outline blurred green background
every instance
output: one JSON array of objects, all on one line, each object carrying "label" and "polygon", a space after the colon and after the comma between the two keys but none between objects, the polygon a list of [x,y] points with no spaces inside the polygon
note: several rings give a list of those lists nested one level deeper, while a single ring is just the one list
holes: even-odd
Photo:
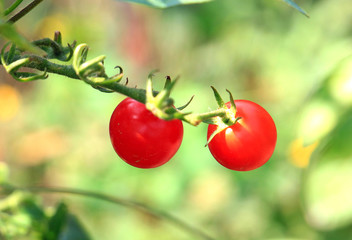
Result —
[{"label": "blurred green background", "polygon": [[[155,85],[161,89],[165,75],[181,77],[173,93],[177,106],[183,105],[191,96],[196,95],[188,110],[202,112],[217,108],[210,86],[215,86],[224,97],[228,88],[237,99],[249,99],[265,107],[275,120],[278,131],[278,142],[273,156],[265,166],[250,172],[234,172],[219,165],[204,146],[206,142],[206,124],[195,127],[185,124],[184,140],[178,152],[170,162],[160,168],[144,170],[131,167],[118,158],[111,146],[108,131],[109,118],[115,107],[124,97],[120,95],[100,93],[82,82],[51,74],[48,79],[30,83],[17,83],[1,68],[0,82],[0,175],[14,185],[58,186],[90,190],[137,201],[167,212],[208,233],[216,239],[280,239],[343,240],[352,239],[352,7],[351,0],[296,0],[309,13],[310,19],[277,0],[219,0],[204,4],[178,7],[162,10],[110,0],[46,0],[35,10],[16,24],[17,29],[31,40],[53,36],[55,30],[61,31],[65,42],[86,42],[90,47],[89,56],[107,55],[105,66],[112,75],[117,64],[123,68],[130,85],[144,88],[148,73],[155,68],[161,70],[155,77]],[[182,239],[189,240],[197,238],[169,223],[123,207],[82,197],[56,194],[44,194],[40,201],[45,207],[54,207],[61,199],[67,204],[71,212],[76,215],[93,239],[116,240]]]}]

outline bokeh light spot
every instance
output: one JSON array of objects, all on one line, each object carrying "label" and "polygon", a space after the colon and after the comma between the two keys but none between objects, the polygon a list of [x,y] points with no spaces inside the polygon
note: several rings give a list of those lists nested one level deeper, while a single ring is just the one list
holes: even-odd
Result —
[{"label": "bokeh light spot", "polygon": [[14,118],[18,112],[20,107],[20,95],[18,91],[14,88],[12,86],[3,84],[4,85],[0,85],[0,122],[6,122]]}]

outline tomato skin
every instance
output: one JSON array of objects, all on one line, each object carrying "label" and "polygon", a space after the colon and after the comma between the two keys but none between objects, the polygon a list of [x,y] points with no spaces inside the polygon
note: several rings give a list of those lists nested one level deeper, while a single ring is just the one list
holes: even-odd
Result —
[{"label": "tomato skin", "polygon": [[154,168],[163,165],[171,159],[180,147],[183,136],[183,126],[182,121],[177,119],[169,121],[163,120],[152,114],[145,106],[145,105],[131,98],[126,98],[116,107],[111,117],[109,126],[110,138],[114,149],[119,156],[127,163],[135,167],[142,168]]},{"label": "tomato skin", "polygon": [[[264,108],[253,102],[246,100],[235,100],[236,108],[236,117],[242,117],[239,121],[233,125],[226,128],[222,131],[215,135],[208,145],[211,153],[216,160],[223,166],[232,170],[241,171],[249,171],[258,168],[266,163],[272,155],[274,151],[277,139],[277,133],[275,124],[272,118]],[[217,126],[210,124],[208,127],[207,139],[217,128]],[[226,107],[230,108],[230,102],[228,102]]]}]

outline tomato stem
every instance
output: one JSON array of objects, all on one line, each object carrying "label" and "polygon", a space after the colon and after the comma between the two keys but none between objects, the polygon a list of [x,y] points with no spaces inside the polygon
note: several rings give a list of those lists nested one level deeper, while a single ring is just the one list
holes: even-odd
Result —
[{"label": "tomato stem", "polygon": [[[199,123],[214,124],[230,124],[235,122],[235,116],[236,108],[233,99],[232,94],[227,90],[230,94],[231,108],[228,109],[223,99],[215,88],[211,86],[216,100],[220,109],[203,113],[196,113],[182,112],[185,107],[190,103],[193,98],[184,106],[178,109],[174,107],[174,102],[170,95],[176,83],[178,78],[172,80],[168,75],[166,79],[164,87],[160,92],[153,90],[152,81],[153,74],[157,71],[152,71],[149,75],[145,89],[130,87],[125,84],[120,83],[124,75],[123,71],[121,67],[115,67],[120,71],[115,75],[110,77],[106,74],[104,64],[105,56],[100,56],[87,60],[89,48],[87,44],[80,44],[75,47],[75,42],[65,47],[62,44],[62,37],[60,32],[55,32],[53,40],[46,38],[32,42],[48,54],[42,56],[34,54],[28,54],[12,45],[6,53],[5,49],[10,45],[6,43],[1,52],[1,63],[5,68],[16,80],[23,81],[30,81],[48,78],[46,73],[53,73],[84,81],[91,86],[96,89],[103,92],[116,92],[146,104],[146,107],[158,117],[167,120],[180,119],[196,127]],[[34,69],[44,72],[42,74],[38,74],[31,72],[17,72],[22,67]],[[72,57],[72,65],[62,64],[51,61],[52,58],[64,62],[69,61]]]},{"label": "tomato stem", "polygon": [[205,123],[214,123],[213,119],[216,117],[225,117],[226,115],[226,110],[222,108],[219,108],[219,109],[208,112],[196,114],[191,114],[192,116],[193,117],[198,120]]}]

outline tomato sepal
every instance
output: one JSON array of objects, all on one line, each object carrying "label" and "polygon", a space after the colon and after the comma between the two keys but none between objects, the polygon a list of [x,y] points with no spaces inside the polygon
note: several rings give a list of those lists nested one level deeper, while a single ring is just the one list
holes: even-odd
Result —
[{"label": "tomato sepal", "polygon": [[[212,123],[209,124],[217,125],[217,129],[213,132],[207,141],[205,147],[207,147],[214,137],[219,133],[223,131],[229,127],[229,125],[225,124],[221,119],[217,119],[221,117],[217,117]],[[232,125],[236,124],[242,117],[237,117]]]},{"label": "tomato sepal", "polygon": [[148,77],[146,89],[146,108],[150,111],[156,116],[160,118],[165,120],[180,119],[185,119],[185,117],[191,113],[184,113],[174,107],[174,100],[169,97],[178,79],[178,78],[172,81],[168,75],[166,78],[165,86],[160,92],[156,94],[153,90],[152,78],[155,72],[156,71],[152,71]]},{"label": "tomato sepal", "polygon": [[105,72],[104,61],[106,57],[102,55],[87,61],[87,57],[89,48],[87,44],[79,44],[75,49],[73,53],[73,60],[72,65],[74,70],[78,77],[93,87],[101,91],[106,92],[114,92],[106,88],[103,86],[113,83],[117,83],[121,81],[123,77],[123,71],[120,66],[114,67],[120,69],[119,73],[109,78]]},{"label": "tomato sepal", "polygon": [[48,76],[46,69],[43,74],[39,74],[27,72],[17,72],[20,68],[25,66],[30,63],[30,57],[19,59],[13,62],[12,63],[16,49],[16,45],[12,44],[5,60],[5,50],[10,43],[11,45],[11,42],[7,42],[4,46],[1,51],[1,62],[6,71],[17,81],[26,82],[37,80],[42,80],[47,78]]}]

